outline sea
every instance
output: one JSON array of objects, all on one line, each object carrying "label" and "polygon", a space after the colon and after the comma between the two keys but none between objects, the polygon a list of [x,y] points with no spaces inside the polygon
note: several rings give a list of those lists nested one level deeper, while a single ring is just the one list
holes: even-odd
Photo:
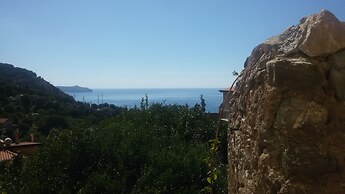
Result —
[{"label": "sea", "polygon": [[95,89],[91,92],[71,93],[66,93],[72,96],[77,101],[93,104],[99,104],[104,103],[113,104],[117,106],[132,108],[132,107],[136,106],[140,107],[141,99],[147,95],[149,103],[157,103],[170,104],[187,105],[191,107],[198,103],[200,104],[201,100],[200,101],[201,94],[205,100],[206,106],[206,111],[212,113],[218,112],[220,105],[222,101],[222,95],[217,88],[181,88],[175,89],[169,88],[167,89]]}]

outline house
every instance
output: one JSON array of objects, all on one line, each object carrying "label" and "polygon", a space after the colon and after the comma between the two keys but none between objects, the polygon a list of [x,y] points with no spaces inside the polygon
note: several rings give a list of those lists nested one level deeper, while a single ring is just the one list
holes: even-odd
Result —
[{"label": "house", "polygon": [[36,142],[18,142],[20,141],[16,139],[18,138],[19,140],[19,136],[15,135],[16,141],[15,140],[14,144],[10,138],[6,138],[5,140],[0,140],[0,162],[4,162],[3,161],[10,163],[13,161],[14,157],[20,154],[24,156],[29,156],[33,154],[41,144],[42,143]]},{"label": "house", "polygon": [[221,117],[221,120],[228,122],[229,115],[230,111],[230,107],[229,102],[232,95],[235,90],[232,88],[228,88],[224,89],[218,91],[222,93],[223,93],[223,101],[220,106],[219,109],[219,113]]},{"label": "house", "polygon": [[36,142],[21,142],[19,143],[11,143],[11,145],[9,146],[5,146],[5,149],[13,152],[23,154],[21,155],[27,156],[32,155],[35,151],[41,144],[42,143]]}]

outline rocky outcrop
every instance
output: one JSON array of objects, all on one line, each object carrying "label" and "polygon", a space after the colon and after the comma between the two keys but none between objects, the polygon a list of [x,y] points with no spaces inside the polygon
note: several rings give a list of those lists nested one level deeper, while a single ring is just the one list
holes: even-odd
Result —
[{"label": "rocky outcrop", "polygon": [[331,13],[326,10],[320,13],[301,19],[299,25],[290,27],[280,35],[273,37],[254,48],[252,53],[245,62],[245,68],[237,81],[235,91],[228,102],[231,112],[229,116],[228,147],[229,170],[228,168],[229,193],[277,193],[281,194],[294,193],[345,193],[345,50],[345,23],[341,22]]}]

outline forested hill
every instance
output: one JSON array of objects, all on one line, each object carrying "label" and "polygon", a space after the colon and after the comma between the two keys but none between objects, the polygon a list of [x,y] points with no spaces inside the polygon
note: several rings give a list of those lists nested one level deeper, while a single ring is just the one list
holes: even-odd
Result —
[{"label": "forested hill", "polygon": [[36,95],[42,97],[49,98],[53,98],[56,100],[64,102],[68,102],[70,103],[74,101],[72,97],[67,95],[51,84],[43,79],[42,77],[38,76],[33,72],[22,68],[14,67],[13,65],[2,63],[0,63],[0,94],[2,98],[24,94],[32,95]]},{"label": "forested hill", "polygon": [[107,104],[89,104],[77,102],[70,96],[66,94],[33,72],[22,68],[15,67],[9,64],[0,63],[0,118],[10,120],[11,126],[4,129],[0,128],[0,137],[13,137],[14,131],[19,130],[21,138],[25,139],[31,133],[37,133],[38,136],[43,135],[48,135],[51,129],[56,128],[68,128],[76,123],[81,123],[80,120],[84,123],[94,124],[109,116],[118,115],[122,108]]}]

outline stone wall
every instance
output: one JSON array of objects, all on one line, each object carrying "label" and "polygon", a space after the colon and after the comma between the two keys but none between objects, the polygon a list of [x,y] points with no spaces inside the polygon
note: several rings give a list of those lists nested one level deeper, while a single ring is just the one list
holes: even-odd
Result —
[{"label": "stone wall", "polygon": [[235,91],[229,102],[230,109],[228,139],[228,152],[229,166],[228,171],[229,193],[281,193],[345,193],[345,68],[345,23],[341,22],[331,13],[327,11],[321,11],[321,13],[302,18],[298,25],[290,27],[280,35],[273,37],[256,47],[246,61],[245,66],[235,86]]}]

